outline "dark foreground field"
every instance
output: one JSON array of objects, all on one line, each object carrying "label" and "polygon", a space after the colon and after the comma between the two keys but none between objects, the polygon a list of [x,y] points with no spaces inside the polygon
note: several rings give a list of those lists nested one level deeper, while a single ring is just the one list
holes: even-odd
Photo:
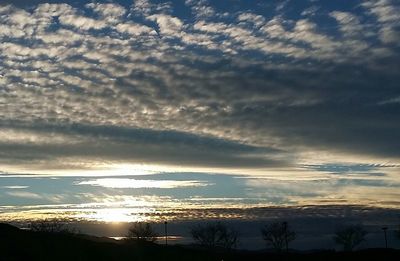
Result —
[{"label": "dark foreground field", "polygon": [[164,246],[150,243],[148,244],[138,244],[131,242],[119,242],[104,238],[100,238],[82,235],[34,232],[20,229],[6,224],[0,224],[0,261],[11,260],[69,260],[73,261],[84,260],[186,260],[194,261],[199,260],[207,261],[222,260],[305,260],[320,260],[324,261],[331,260],[378,260],[382,261],[391,260],[400,260],[400,250],[390,249],[368,249],[351,253],[347,253],[330,251],[317,251],[306,253],[301,253],[277,254],[268,252],[254,251],[239,251],[205,250],[191,246]]}]

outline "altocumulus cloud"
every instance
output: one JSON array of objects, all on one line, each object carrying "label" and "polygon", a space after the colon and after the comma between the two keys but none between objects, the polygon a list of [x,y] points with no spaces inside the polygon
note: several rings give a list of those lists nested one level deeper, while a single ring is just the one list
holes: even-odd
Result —
[{"label": "altocumulus cloud", "polygon": [[2,1],[0,8],[0,150],[2,169],[28,169],[47,167],[56,168],[86,167],[97,162],[121,162],[233,169],[262,169],[346,161],[368,163],[398,162],[400,133],[399,113],[400,51],[400,7],[398,1],[347,1],[334,7],[313,1],[286,1],[284,6],[280,1],[238,1],[229,6],[213,1],[137,1],[101,1],[78,3],[67,1]]}]

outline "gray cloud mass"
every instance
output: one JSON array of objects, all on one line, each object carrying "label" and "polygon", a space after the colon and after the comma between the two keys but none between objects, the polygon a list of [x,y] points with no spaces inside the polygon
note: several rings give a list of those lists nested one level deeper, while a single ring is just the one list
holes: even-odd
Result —
[{"label": "gray cloud mass", "polygon": [[[231,13],[208,1],[187,1],[178,13],[175,2],[159,3],[143,0],[128,3],[61,3],[57,1],[23,1],[1,2],[0,11],[0,164],[45,164],[66,158],[100,161],[119,161],[191,166],[209,166],[229,168],[263,168],[295,165],[304,159],[303,151],[327,151],[333,155],[352,155],[355,161],[361,157],[371,158],[378,163],[387,161],[398,162],[400,154],[399,88],[400,76],[400,25],[399,4],[394,1],[361,1],[353,13],[345,8],[298,6],[288,1],[283,8],[278,4],[272,13],[260,13],[255,6],[239,13],[233,5]],[[284,12],[300,8],[298,18]]]}]

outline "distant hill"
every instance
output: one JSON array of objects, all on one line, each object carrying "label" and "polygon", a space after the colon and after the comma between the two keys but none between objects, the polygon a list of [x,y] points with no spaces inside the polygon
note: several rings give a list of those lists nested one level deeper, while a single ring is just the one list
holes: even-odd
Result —
[{"label": "distant hill", "polygon": [[15,261],[19,260],[23,261],[38,260],[61,260],[76,261],[93,260],[97,261],[104,260],[132,261],[163,260],[217,261],[242,260],[261,260],[265,261],[270,260],[320,260],[324,261],[335,260],[380,260],[384,261],[391,260],[400,260],[400,250],[388,249],[369,249],[351,253],[345,253],[330,251],[315,251],[311,253],[297,253],[281,254],[259,251],[239,251],[207,250],[191,246],[165,246],[152,243],[140,244],[132,242],[119,242],[112,239],[96,237],[85,235],[62,233],[47,233],[22,230],[16,227],[6,224],[0,224],[0,261]]}]

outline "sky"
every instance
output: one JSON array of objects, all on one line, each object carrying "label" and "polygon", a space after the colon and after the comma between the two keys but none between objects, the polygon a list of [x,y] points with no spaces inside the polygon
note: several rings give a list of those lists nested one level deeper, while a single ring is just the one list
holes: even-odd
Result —
[{"label": "sky", "polygon": [[[57,216],[78,220],[125,221],[183,217],[257,217],[257,215],[227,210],[281,206],[293,208],[309,205],[356,206],[399,210],[400,203],[400,2],[393,0],[304,1],[186,0],[83,1],[53,0],[0,0],[0,220],[25,220]],[[223,209],[227,212],[195,213],[191,210],[204,208]]]}]

